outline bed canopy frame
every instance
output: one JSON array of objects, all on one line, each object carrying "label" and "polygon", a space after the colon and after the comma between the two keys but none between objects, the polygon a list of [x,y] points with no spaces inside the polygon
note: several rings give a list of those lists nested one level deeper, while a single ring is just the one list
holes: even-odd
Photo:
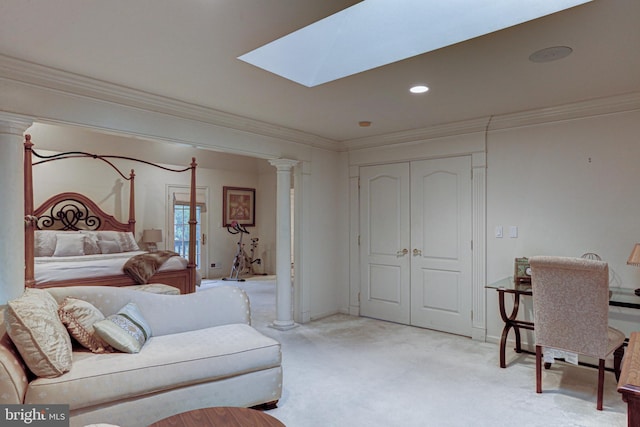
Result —
[{"label": "bed canopy frame", "polygon": [[[107,286],[126,286],[139,284],[125,274],[113,276],[81,278],[57,282],[35,283],[35,230],[52,229],[66,231],[89,230],[111,230],[135,233],[135,173],[132,168],[127,177],[110,159],[123,159],[145,164],[171,172],[182,173],[190,171],[190,201],[188,265],[185,270],[158,271],[152,278],[152,283],[162,283],[178,287],[182,293],[195,292],[196,276],[195,250],[196,238],[196,162],[194,157],[189,167],[182,169],[174,169],[143,160],[130,157],[113,155],[100,155],[82,152],[68,152],[45,156],[34,151],[31,136],[27,133],[24,144],[24,185],[25,239],[25,286],[42,288],[56,286],[92,285]],[[117,172],[124,180],[129,182],[129,206],[128,219],[126,223],[118,221],[114,216],[103,211],[96,203],[86,196],[76,192],[63,192],[50,197],[38,207],[34,209],[33,185],[33,167],[44,163],[71,158],[88,158],[103,161]],[[41,160],[33,161],[34,156]]]}]

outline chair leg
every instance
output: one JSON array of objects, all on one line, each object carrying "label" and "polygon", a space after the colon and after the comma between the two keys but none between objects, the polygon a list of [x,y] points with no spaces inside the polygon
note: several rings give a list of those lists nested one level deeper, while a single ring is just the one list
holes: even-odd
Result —
[{"label": "chair leg", "polygon": [[625,350],[625,346],[621,344],[621,346],[617,348],[614,352],[614,369],[616,380],[617,381],[619,381],[621,369],[622,360],[624,355]]},{"label": "chair leg", "polygon": [[598,379],[597,402],[597,410],[603,410],[603,393],[604,381],[605,363],[605,359],[600,359],[599,362]]},{"label": "chair leg", "polygon": [[536,345],[536,393],[542,393],[542,347],[538,345]]}]

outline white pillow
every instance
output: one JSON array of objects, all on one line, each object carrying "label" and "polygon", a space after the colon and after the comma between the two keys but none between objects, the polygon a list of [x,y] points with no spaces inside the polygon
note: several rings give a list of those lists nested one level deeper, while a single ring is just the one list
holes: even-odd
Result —
[{"label": "white pillow", "polygon": [[84,235],[77,233],[67,233],[63,234],[56,234],[56,247],[53,255],[54,257],[75,256],[80,256],[84,255],[84,242],[85,240]]}]

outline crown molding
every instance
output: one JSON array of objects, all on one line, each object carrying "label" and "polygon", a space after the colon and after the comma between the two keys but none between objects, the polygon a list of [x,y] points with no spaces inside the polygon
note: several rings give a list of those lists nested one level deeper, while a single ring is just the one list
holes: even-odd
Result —
[{"label": "crown molding", "polygon": [[480,132],[486,131],[487,125],[490,120],[490,117],[485,117],[466,121],[436,125],[424,128],[410,130],[377,136],[367,137],[343,141],[348,151],[380,147],[391,145],[427,140],[436,138]]},{"label": "crown molding", "polygon": [[436,125],[424,128],[405,131],[383,135],[342,141],[348,151],[380,147],[411,142],[422,141],[436,138],[467,134],[471,133],[493,131],[582,118],[628,111],[640,110],[640,92],[634,92],[603,98],[599,98],[568,104],[533,110],[484,117],[458,122]]},{"label": "crown molding", "polygon": [[0,77],[77,96],[85,97],[169,115],[179,118],[192,120],[239,131],[332,151],[349,151],[380,147],[471,133],[493,131],[559,121],[569,120],[640,109],[640,92],[629,93],[539,109],[482,117],[459,122],[448,123],[382,135],[342,141],[331,140],[300,131],[193,104],[49,67],[0,54]]},{"label": "crown molding", "polygon": [[324,138],[311,134],[198,105],[177,100],[92,78],[49,67],[0,54],[0,77],[77,96],[85,97],[169,115],[179,118],[192,120],[254,134],[334,151],[343,151],[341,142]]},{"label": "crown molding", "polygon": [[634,92],[609,97],[592,99],[569,104],[521,112],[512,113],[493,117],[488,130],[497,130],[527,126],[546,123],[570,120],[636,110],[640,109],[640,92]]}]

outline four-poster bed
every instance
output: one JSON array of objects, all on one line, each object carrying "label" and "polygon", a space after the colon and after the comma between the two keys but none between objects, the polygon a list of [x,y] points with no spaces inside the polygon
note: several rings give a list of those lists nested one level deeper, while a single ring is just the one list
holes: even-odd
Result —
[{"label": "four-poster bed", "polygon": [[[190,166],[184,169],[174,169],[131,157],[98,155],[80,152],[70,152],[47,156],[40,155],[34,151],[30,135],[26,135],[24,143],[25,286],[40,288],[66,286],[129,286],[144,283],[160,283],[176,287],[183,293],[193,293],[199,278],[195,262],[196,222],[196,163],[194,157]],[[127,178],[110,160],[115,158],[135,161],[172,172],[190,172],[190,205],[188,261],[168,251],[150,254],[140,251],[135,238],[135,174],[133,168]],[[65,192],[53,195],[34,210],[32,168],[39,164],[70,158],[89,158],[105,162],[130,184],[128,222],[120,222],[112,215],[105,212],[91,199],[79,193]],[[42,160],[34,162],[33,155]]]}]

